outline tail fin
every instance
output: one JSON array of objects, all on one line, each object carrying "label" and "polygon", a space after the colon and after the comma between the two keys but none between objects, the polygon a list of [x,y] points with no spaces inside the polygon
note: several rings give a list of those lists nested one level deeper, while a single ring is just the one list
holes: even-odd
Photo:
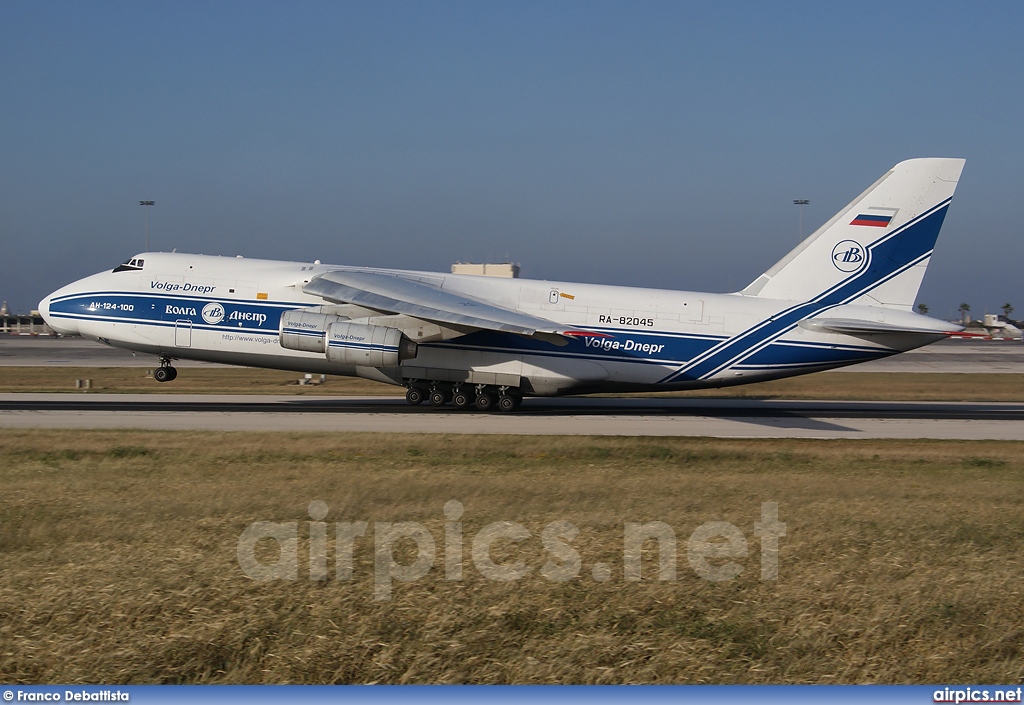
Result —
[{"label": "tail fin", "polygon": [[857,295],[850,303],[876,304],[910,310],[920,286],[946,212],[964,164],[964,159],[924,158],[899,163],[771,268],[739,293],[746,295],[797,301],[807,301],[825,296],[839,288]]}]

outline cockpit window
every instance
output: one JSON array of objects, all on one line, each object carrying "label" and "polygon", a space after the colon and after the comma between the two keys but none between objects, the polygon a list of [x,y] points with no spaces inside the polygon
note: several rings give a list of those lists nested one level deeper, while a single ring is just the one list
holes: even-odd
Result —
[{"label": "cockpit window", "polygon": [[138,271],[143,269],[144,265],[144,259],[132,258],[112,270],[113,272],[132,271]]}]

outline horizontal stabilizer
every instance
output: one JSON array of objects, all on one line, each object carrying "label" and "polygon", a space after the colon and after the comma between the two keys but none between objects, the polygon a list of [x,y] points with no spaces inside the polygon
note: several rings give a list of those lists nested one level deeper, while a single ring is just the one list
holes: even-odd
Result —
[{"label": "horizontal stabilizer", "polygon": [[802,321],[798,324],[805,329],[852,335],[909,335],[942,336],[953,335],[964,328],[951,324],[944,325],[941,329],[937,328],[915,327],[871,321],[851,319],[811,319]]}]

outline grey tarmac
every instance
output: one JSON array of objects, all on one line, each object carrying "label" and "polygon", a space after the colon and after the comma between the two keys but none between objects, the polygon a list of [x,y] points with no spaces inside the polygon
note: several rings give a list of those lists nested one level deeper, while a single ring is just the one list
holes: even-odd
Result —
[{"label": "grey tarmac", "polygon": [[408,405],[404,400],[374,397],[311,397],[186,395],[160,396],[141,394],[0,394],[0,428],[129,429],[176,430],[380,432],[472,434],[556,435],[699,436],[729,438],[808,438],[1024,440],[1024,403],[868,402],[800,401],[732,399],[683,399],[591,398],[527,399],[519,411],[511,413],[482,413]]}]

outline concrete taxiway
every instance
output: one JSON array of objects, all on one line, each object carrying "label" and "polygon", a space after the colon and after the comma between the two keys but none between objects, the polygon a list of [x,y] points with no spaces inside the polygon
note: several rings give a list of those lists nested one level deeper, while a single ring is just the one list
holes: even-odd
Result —
[{"label": "concrete taxiway", "polygon": [[528,399],[517,413],[482,413],[410,406],[401,399],[370,397],[287,397],[275,396],[0,394],[0,428],[120,428],[169,430],[385,432],[477,434],[704,436],[728,438],[891,438],[1024,440],[1024,403],[867,402],[777,401],[737,399],[677,399],[593,398]]}]

